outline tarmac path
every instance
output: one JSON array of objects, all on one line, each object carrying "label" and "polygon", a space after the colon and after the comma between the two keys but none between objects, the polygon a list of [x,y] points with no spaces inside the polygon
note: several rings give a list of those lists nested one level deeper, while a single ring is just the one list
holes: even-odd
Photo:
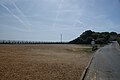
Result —
[{"label": "tarmac path", "polygon": [[117,42],[114,42],[110,44],[105,46],[106,47],[104,47],[100,49],[96,52],[90,65],[87,72],[85,77],[84,80],[120,80],[120,47]]}]

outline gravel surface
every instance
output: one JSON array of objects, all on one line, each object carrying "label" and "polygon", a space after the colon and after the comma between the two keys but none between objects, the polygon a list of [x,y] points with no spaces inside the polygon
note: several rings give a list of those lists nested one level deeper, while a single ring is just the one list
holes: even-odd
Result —
[{"label": "gravel surface", "polygon": [[3,45],[4,44],[0,45],[0,80],[79,80],[82,73],[87,64],[90,59],[91,54],[89,54],[81,49],[84,48],[89,48],[89,46],[74,45],[66,44],[48,44],[30,45],[32,44],[24,45],[16,45],[18,44],[11,45],[7,44]]}]

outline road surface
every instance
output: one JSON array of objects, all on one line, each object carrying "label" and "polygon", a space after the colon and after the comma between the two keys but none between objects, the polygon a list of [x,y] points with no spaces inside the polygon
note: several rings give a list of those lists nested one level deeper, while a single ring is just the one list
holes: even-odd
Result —
[{"label": "road surface", "polygon": [[85,77],[84,80],[120,80],[120,47],[117,42],[114,42],[102,48],[98,51],[96,52],[94,57],[91,63],[90,67],[89,67]]}]

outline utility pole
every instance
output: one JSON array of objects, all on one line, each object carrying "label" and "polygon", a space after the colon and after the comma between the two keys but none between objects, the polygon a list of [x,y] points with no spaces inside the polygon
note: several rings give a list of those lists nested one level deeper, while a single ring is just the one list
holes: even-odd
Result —
[{"label": "utility pole", "polygon": [[61,44],[62,42],[62,33],[61,35]]}]

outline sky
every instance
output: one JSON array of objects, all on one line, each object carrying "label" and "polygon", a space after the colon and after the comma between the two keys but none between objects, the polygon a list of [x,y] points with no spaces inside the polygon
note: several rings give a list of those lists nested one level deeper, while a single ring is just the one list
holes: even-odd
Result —
[{"label": "sky", "polygon": [[80,36],[81,33],[87,30],[90,30],[102,32],[108,31],[109,32],[115,31],[114,32],[120,33],[120,0],[0,0],[0,40],[20,40],[39,41],[60,41],[60,37],[62,33],[63,41],[68,41],[72,40],[77,37]]}]

